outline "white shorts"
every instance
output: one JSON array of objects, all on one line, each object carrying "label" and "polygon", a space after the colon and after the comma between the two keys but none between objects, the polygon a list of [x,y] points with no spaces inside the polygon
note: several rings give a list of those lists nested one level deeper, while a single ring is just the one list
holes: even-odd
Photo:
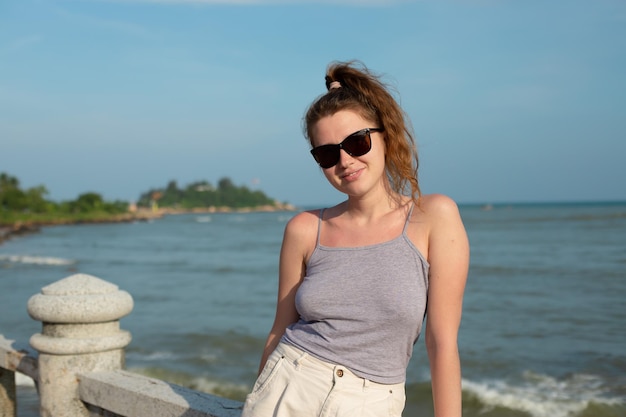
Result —
[{"label": "white shorts", "polygon": [[281,342],[269,357],[251,392],[246,399],[241,417],[397,417],[401,417],[405,402],[405,394],[404,383],[394,384],[379,384],[357,376],[344,367],[322,361],[288,344]]}]

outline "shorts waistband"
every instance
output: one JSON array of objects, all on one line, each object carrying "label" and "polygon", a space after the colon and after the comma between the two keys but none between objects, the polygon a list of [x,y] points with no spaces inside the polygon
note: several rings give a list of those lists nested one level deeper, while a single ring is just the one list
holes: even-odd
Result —
[{"label": "shorts waistband", "polygon": [[366,388],[392,390],[398,388],[404,389],[404,383],[392,384],[382,384],[374,382],[365,378],[359,377],[346,367],[338,364],[330,363],[313,356],[297,347],[283,341],[281,341],[276,349],[280,354],[297,368],[306,363],[306,364],[324,372],[325,371],[332,375],[332,378],[335,384],[348,385]]}]

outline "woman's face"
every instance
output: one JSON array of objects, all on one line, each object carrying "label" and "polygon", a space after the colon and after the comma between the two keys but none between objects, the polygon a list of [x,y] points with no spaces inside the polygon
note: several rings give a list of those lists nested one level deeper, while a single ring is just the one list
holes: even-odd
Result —
[{"label": "woman's face", "polygon": [[[385,170],[385,154],[384,133],[378,132],[370,132],[371,148],[368,152],[360,156],[352,156],[343,149],[339,150],[339,158],[337,164],[328,168],[321,168],[328,181],[339,191],[354,197],[360,197],[372,192],[384,190],[384,183],[386,179]],[[313,148],[324,145],[334,145],[342,143],[347,137],[366,128],[374,129],[382,127],[362,117],[358,112],[350,110],[342,110],[332,115],[324,117],[315,124],[312,130],[312,142]]]}]

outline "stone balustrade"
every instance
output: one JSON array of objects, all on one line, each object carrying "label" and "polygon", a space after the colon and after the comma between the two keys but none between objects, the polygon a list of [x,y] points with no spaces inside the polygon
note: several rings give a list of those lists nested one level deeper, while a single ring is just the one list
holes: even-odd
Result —
[{"label": "stone balustrade", "polygon": [[17,417],[15,371],[24,374],[34,379],[39,394],[41,417],[91,417],[96,416],[161,417],[238,417],[241,413],[241,403],[128,372],[124,370],[124,350],[131,340],[130,332],[120,329],[119,320],[133,310],[132,296],[111,283],[89,275],[76,274],[42,288],[40,293],[32,296],[28,303],[28,312],[33,319],[42,322],[42,332],[31,336],[29,347],[7,339],[0,334],[0,417]]}]

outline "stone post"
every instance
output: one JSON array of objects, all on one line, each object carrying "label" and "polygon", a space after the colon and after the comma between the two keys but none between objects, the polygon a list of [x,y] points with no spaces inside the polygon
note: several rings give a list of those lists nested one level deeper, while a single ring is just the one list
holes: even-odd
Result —
[{"label": "stone post", "polygon": [[0,417],[16,417],[16,395],[15,372],[0,367]]},{"label": "stone post", "polygon": [[78,383],[78,375],[82,373],[116,370],[124,368],[124,348],[130,343],[131,337],[129,332],[120,329],[119,319],[130,313],[133,307],[132,297],[126,291],[120,291],[116,285],[86,274],[75,274],[42,288],[41,293],[31,297],[28,303],[28,312],[32,318],[42,322],[42,333],[33,335],[30,340],[31,346],[39,352],[39,388],[41,417],[89,417],[89,412],[79,397]]}]

